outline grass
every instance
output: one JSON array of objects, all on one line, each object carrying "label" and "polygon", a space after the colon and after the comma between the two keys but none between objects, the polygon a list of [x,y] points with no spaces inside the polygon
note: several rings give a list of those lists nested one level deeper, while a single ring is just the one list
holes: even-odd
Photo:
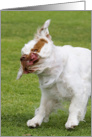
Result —
[{"label": "grass", "polygon": [[[85,118],[86,122],[80,122],[80,125],[73,130],[68,131],[66,130],[64,125],[67,119],[68,115],[68,110],[63,111],[59,110],[57,114],[53,113],[50,117],[50,121],[47,123],[43,123],[40,127],[33,129],[29,129],[26,125],[27,120],[33,117],[34,115],[34,111],[39,105],[41,95],[39,87],[38,77],[37,76],[33,74],[23,75],[23,76],[18,82],[16,79],[17,74],[20,64],[19,59],[21,55],[20,53],[21,49],[24,45],[26,43],[30,40],[33,39],[33,35],[35,34],[37,28],[43,24],[45,20],[49,19],[50,17],[51,21],[51,26],[49,27],[50,33],[54,42],[55,45],[71,45],[75,46],[84,47],[91,49],[91,12],[89,11],[41,11],[2,11],[1,14],[1,121],[1,135],[4,136],[26,136],[30,135],[35,136],[91,136],[91,101],[90,99],[88,103],[87,112]],[[66,105],[65,103],[66,107],[68,107],[67,103]]]}]

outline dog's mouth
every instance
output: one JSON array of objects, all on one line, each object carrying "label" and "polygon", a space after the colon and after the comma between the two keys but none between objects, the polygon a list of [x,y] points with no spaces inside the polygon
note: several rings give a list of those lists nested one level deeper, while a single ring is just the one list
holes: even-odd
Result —
[{"label": "dog's mouth", "polygon": [[23,55],[20,59],[21,63],[23,67],[23,73],[25,74],[32,73],[36,71],[36,69],[32,69],[32,66],[36,64],[39,60],[39,55],[35,53],[31,53],[28,55]]}]

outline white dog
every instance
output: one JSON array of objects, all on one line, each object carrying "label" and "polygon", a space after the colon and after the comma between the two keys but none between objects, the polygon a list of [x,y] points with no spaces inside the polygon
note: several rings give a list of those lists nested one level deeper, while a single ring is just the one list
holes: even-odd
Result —
[{"label": "white dog", "polygon": [[22,75],[23,73],[27,74],[28,73],[34,73],[38,75],[41,91],[42,91],[42,95],[41,99],[40,106],[35,112],[35,116],[30,120],[28,120],[27,125],[29,127],[33,127],[40,126],[43,121],[46,122],[49,120],[49,116],[53,110],[55,110],[60,104],[61,99],[69,99],[71,100],[69,110],[69,116],[65,125],[66,129],[73,128],[78,125],[81,120],[82,122],[85,116],[87,104],[89,98],[91,94],[91,52],[89,49],[77,47],[73,47],[68,45],[62,46],[55,46],[53,43],[49,34],[48,27],[50,23],[50,20],[47,20],[41,28],[37,30],[37,34],[35,35],[34,39],[27,43],[21,50],[22,56],[20,59],[21,63],[21,66],[18,73],[17,78],[18,80]]}]

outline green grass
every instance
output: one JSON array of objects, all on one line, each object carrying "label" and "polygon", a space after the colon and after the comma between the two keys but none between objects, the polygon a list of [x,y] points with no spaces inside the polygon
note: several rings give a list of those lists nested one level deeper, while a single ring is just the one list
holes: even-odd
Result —
[{"label": "green grass", "polygon": [[[54,12],[48,11],[2,11],[1,14],[1,115],[2,113],[1,121],[2,119],[1,126],[1,135],[4,136],[22,136],[28,134],[32,135],[33,136],[91,136],[91,100],[89,100],[86,116],[85,118],[86,122],[80,122],[80,125],[73,130],[68,131],[66,130],[64,125],[67,120],[68,114],[68,110],[63,111],[59,110],[57,114],[53,113],[50,117],[50,121],[48,123],[44,123],[39,127],[35,129],[29,129],[26,125],[27,120],[33,117],[34,115],[34,110],[39,106],[41,94],[40,92],[38,78],[37,76],[33,74],[23,75],[23,76],[18,82],[16,79],[17,74],[20,64],[19,59],[21,55],[20,52],[25,43],[32,39],[36,31],[36,29],[44,23],[44,21],[50,18],[51,20],[51,24],[49,28],[52,39],[56,45],[65,45],[69,44],[74,46],[85,47],[91,49],[91,12],[89,11],[52,11]],[[68,109],[68,105],[66,104],[66,105]]]}]

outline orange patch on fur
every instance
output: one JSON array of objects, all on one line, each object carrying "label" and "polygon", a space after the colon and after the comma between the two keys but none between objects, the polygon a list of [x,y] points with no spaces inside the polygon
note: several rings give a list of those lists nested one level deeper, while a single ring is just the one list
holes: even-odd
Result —
[{"label": "orange patch on fur", "polygon": [[43,47],[45,43],[49,43],[44,39],[40,39],[34,46],[35,47],[31,49],[31,51],[36,52],[40,52],[41,48]]}]

